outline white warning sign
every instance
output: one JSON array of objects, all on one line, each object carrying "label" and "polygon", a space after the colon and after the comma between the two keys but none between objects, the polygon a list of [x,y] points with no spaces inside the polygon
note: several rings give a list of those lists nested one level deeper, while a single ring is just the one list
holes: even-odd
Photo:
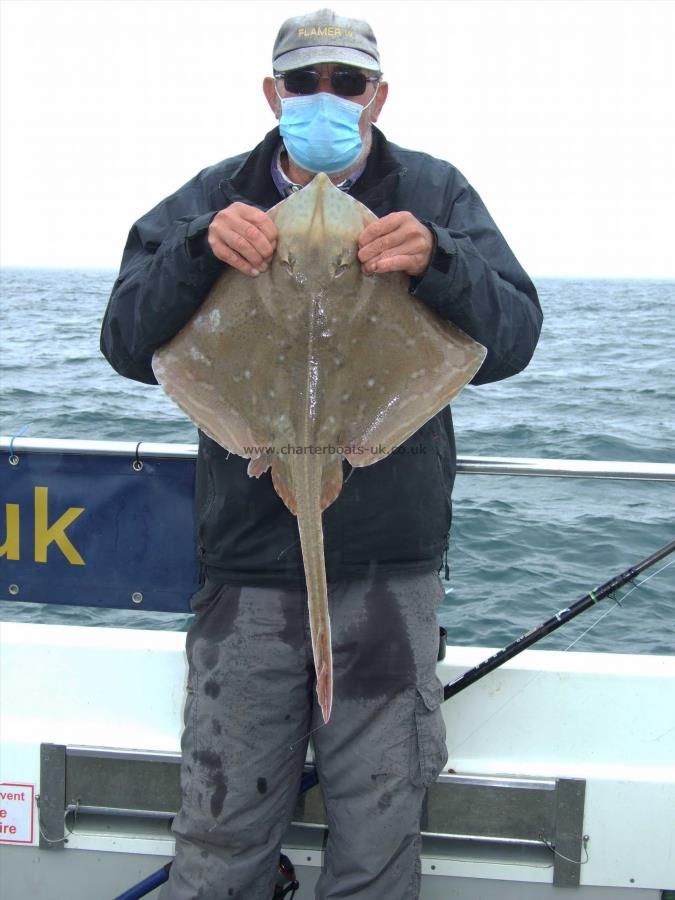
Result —
[{"label": "white warning sign", "polygon": [[33,843],[34,815],[34,786],[26,784],[0,783],[0,842],[11,843]]}]

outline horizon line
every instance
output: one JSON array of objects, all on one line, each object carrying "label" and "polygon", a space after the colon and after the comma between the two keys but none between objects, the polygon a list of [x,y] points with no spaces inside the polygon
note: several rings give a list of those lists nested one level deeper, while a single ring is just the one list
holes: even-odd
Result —
[{"label": "horizon line", "polygon": [[[675,275],[591,275],[582,273],[573,275],[567,274],[534,274],[529,276],[533,282],[545,280],[572,281],[582,280],[589,281],[644,281],[675,282]],[[0,264],[0,272],[7,270],[23,271],[86,272],[115,273],[119,271],[118,267],[104,266],[69,266]]]}]

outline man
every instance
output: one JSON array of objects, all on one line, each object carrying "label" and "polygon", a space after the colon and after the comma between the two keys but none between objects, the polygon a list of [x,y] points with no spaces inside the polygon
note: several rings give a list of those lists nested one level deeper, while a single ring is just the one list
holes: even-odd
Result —
[{"label": "man", "polygon": [[[187,637],[189,672],[183,741],[182,808],[175,821],[176,857],[162,900],[236,898],[271,900],[280,844],[295,803],[310,731],[330,829],[317,897],[369,900],[414,900],[420,891],[419,826],[424,793],[446,762],[441,685],[435,674],[438,637],[436,610],[443,593],[437,573],[447,546],[456,453],[449,408],[422,427],[399,452],[371,467],[352,471],[339,498],[323,515],[334,658],[334,708],[326,727],[317,709],[297,523],[274,492],[269,477],[247,478],[246,463],[200,433],[196,494],[199,551],[206,582],[191,603],[197,617]],[[275,253],[276,229],[265,211],[322,172],[381,217],[360,234],[358,257],[365,273],[400,271],[410,276],[410,292],[487,347],[487,356],[474,384],[505,378],[526,367],[538,339],[542,316],[534,289],[471,186],[451,164],[395,146],[373,127],[387,98],[374,34],[366,23],[322,11],[283,23],[273,48],[273,77],[264,78],[263,93],[280,124],[251,152],[206,169],[133,226],[103,326],[102,349],[114,368],[128,377],[154,384],[151,355],[191,318],[226,265],[256,278]]]}]

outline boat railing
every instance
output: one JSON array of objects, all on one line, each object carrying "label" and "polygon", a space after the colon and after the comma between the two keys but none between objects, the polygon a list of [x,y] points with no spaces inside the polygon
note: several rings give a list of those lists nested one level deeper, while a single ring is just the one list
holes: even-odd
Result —
[{"label": "boat railing", "polygon": [[[642,480],[675,482],[675,463],[634,462],[630,461],[599,461],[559,458],[468,456],[457,457],[457,474],[542,476]],[[115,441],[51,439],[47,438],[12,438],[8,436],[0,436],[0,449],[16,459],[23,453],[89,454],[107,456],[132,456],[140,458],[195,458],[197,454],[197,444]]]},{"label": "boat railing", "polygon": [[[19,601],[181,613],[189,612],[187,601],[200,584],[199,552],[195,542],[194,489],[197,447],[191,444],[34,438],[0,437],[0,482],[5,500],[5,525],[0,554],[5,579],[0,583],[0,603]],[[458,458],[459,474],[552,476],[675,482],[675,464],[664,463],[465,456]]]}]

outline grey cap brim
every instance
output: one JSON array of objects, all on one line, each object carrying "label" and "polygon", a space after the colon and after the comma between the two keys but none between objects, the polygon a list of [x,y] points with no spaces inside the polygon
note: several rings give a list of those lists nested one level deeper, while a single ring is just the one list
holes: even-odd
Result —
[{"label": "grey cap brim", "polygon": [[342,63],[375,72],[380,72],[380,63],[368,54],[352,48],[335,46],[313,46],[294,50],[284,54],[274,61],[274,70],[279,73],[283,73],[310,65],[325,63]]}]

